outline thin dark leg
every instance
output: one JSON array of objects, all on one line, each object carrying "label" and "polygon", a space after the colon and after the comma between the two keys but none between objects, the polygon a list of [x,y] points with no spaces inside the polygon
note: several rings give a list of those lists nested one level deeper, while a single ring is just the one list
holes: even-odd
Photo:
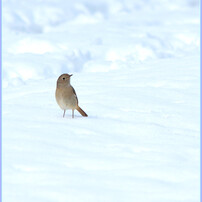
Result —
[{"label": "thin dark leg", "polygon": [[66,110],[64,110],[63,117],[64,118]]},{"label": "thin dark leg", "polygon": [[72,109],[72,118],[74,118],[74,109]]}]

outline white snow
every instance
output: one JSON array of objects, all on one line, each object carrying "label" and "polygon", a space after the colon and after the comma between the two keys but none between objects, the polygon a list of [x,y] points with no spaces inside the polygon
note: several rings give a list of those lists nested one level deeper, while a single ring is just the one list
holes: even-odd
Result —
[{"label": "white snow", "polygon": [[[140,1],[128,0],[102,0],[97,1],[83,0],[76,1],[64,0],[20,0],[3,0],[3,70],[3,133],[2,137],[3,147],[2,151],[3,175],[3,193],[2,200],[6,202],[111,202],[198,202],[200,198],[200,161],[199,86],[200,82],[199,53],[200,40],[199,31],[199,0],[144,0]],[[73,120],[70,111],[66,111],[66,117],[62,118],[63,113],[55,101],[56,79],[63,73],[72,73],[71,82],[75,89],[79,100],[80,107],[87,113],[89,117],[82,117],[77,111]]]}]

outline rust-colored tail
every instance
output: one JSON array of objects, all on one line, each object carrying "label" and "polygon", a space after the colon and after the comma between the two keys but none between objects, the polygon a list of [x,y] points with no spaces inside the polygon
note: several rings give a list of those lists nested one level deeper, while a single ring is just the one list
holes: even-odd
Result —
[{"label": "rust-colored tail", "polygon": [[88,116],[79,106],[76,108],[79,113],[83,116],[87,116],[86,117]]}]

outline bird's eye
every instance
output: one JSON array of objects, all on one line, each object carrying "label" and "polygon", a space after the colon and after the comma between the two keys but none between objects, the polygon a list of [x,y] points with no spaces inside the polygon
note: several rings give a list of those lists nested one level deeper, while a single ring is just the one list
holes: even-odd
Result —
[{"label": "bird's eye", "polygon": [[64,80],[65,80],[64,76],[63,79]]}]

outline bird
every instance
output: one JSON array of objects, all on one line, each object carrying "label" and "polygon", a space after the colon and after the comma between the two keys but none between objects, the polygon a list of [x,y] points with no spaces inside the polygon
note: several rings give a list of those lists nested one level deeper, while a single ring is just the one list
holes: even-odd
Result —
[{"label": "bird", "polygon": [[74,89],[71,85],[70,83],[70,79],[73,75],[74,74],[69,74],[65,73],[65,74],[60,75],[57,80],[55,95],[56,100],[61,109],[64,110],[63,117],[63,118],[65,117],[65,113],[67,109],[71,109],[72,111],[72,118],[74,118],[74,111],[75,109],[83,116],[87,117],[88,115],[79,107],[78,102],[78,98]]}]

